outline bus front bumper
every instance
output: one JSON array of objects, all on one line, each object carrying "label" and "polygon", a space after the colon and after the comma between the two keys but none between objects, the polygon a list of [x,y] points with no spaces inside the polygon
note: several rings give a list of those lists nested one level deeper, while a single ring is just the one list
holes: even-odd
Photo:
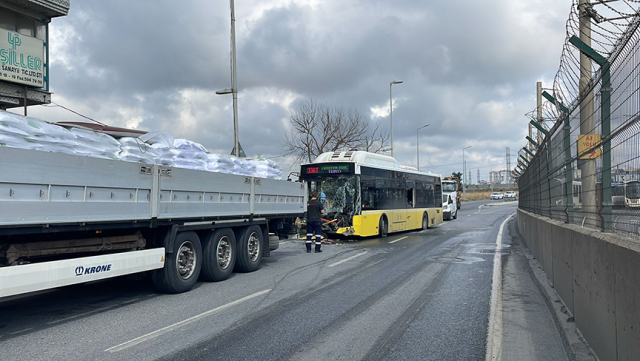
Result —
[{"label": "bus front bumper", "polygon": [[345,236],[350,236],[354,234],[355,234],[355,229],[352,227],[343,227],[345,228],[340,228],[334,233]]}]

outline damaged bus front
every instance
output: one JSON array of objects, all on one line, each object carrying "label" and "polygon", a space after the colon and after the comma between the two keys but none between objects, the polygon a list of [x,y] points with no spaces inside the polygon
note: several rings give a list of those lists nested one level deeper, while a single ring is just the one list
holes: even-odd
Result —
[{"label": "damaged bus front", "polygon": [[313,191],[317,192],[319,196],[319,200],[323,203],[325,209],[325,213],[323,217],[323,232],[329,235],[343,235],[348,236],[354,234],[353,225],[353,219],[355,215],[360,215],[361,211],[360,206],[360,196],[358,176],[354,172],[355,165],[352,163],[328,163],[326,164],[311,164],[302,166],[300,176],[301,180],[307,183],[309,194]]}]

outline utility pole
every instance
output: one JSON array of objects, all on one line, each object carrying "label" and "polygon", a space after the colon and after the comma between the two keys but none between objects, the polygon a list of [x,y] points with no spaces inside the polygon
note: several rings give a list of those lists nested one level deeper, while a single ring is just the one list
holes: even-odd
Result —
[{"label": "utility pole", "polygon": [[467,183],[468,182],[464,182],[466,175],[466,170],[465,151],[467,149],[472,147],[470,146],[468,146],[462,149],[463,153],[463,169],[461,183],[463,191],[463,200],[466,200],[466,190],[465,183]]},{"label": "utility pole", "polygon": [[[537,118],[536,120],[538,124],[542,127],[542,122],[543,124],[542,117],[542,82],[537,82],[536,85],[537,110]],[[537,134],[538,134],[537,141],[538,139],[538,144],[542,144],[543,139],[543,135],[542,132],[538,131]]]},{"label": "utility pole", "polygon": [[[580,104],[580,135],[592,134],[595,127],[594,106],[594,95],[590,88],[590,83],[592,76],[592,67],[591,60],[582,50],[580,53],[580,70],[579,93],[581,101]],[[580,170],[582,183],[582,203],[583,213],[596,214],[596,159],[578,159],[578,165]],[[579,9],[579,17],[580,40],[589,47],[591,46],[591,18],[587,10],[590,4],[590,0],[579,0],[578,11]],[[596,218],[591,219],[585,218],[585,223],[596,227]],[[573,180],[565,180],[569,183]]]},{"label": "utility pole", "polygon": [[505,158],[506,162],[507,173],[506,177],[507,185],[509,188],[511,184],[511,173],[510,152],[510,148],[508,147],[506,147],[506,154]]},{"label": "utility pole", "polygon": [[238,124],[238,98],[237,79],[236,56],[235,26],[235,21],[234,0],[230,0],[231,16],[231,32],[232,54],[232,91],[233,103],[234,125],[234,148],[235,156],[238,157],[239,155],[239,147]]},{"label": "utility pole", "polygon": [[234,147],[232,151],[233,155],[237,157],[240,156],[244,156],[243,151],[241,153],[238,135],[238,111],[237,102],[238,98],[237,95],[238,91],[237,86],[236,53],[235,30],[235,21],[234,0],[230,0],[231,26],[231,82],[232,80],[231,89],[225,89],[216,91],[216,95],[232,94],[233,98],[234,135]]}]

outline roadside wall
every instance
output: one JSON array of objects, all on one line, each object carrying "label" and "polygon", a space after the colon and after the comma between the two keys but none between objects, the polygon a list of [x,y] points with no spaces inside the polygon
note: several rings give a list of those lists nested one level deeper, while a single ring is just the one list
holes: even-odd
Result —
[{"label": "roadside wall", "polygon": [[640,243],[612,234],[590,230],[576,225],[559,222],[518,209],[518,228],[528,247],[545,272],[551,284],[575,319],[576,325],[600,360],[640,360]]}]

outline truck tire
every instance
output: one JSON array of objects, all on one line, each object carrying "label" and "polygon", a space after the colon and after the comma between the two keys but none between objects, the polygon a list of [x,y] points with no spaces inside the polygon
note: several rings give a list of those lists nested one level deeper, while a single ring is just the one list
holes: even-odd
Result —
[{"label": "truck tire", "polygon": [[458,209],[457,211],[457,208],[453,216],[452,217],[453,219],[457,219],[458,214],[457,216]]},{"label": "truck tire", "polygon": [[422,230],[424,230],[428,229],[428,215],[426,212],[423,214],[422,221]]},{"label": "truck tire", "polygon": [[244,227],[236,234],[237,246],[237,253],[236,257],[235,270],[239,272],[252,272],[260,268],[262,257],[263,235],[262,229],[256,225]]},{"label": "truck tire", "polygon": [[382,237],[386,237],[388,234],[388,222],[385,215],[382,215],[379,222],[379,236]]},{"label": "truck tire", "polygon": [[203,242],[204,246],[203,253],[203,263],[201,273],[201,279],[205,281],[213,281],[215,282],[225,280],[230,276],[234,268],[236,260],[236,240],[234,232],[229,228],[224,228],[208,233]]},{"label": "truck tire", "polygon": [[163,268],[152,271],[152,279],[155,286],[158,290],[168,293],[179,293],[188,291],[194,286],[198,279],[202,264],[202,252],[200,240],[198,236],[195,232],[179,232],[175,239],[173,253],[165,255],[165,263]]}]

